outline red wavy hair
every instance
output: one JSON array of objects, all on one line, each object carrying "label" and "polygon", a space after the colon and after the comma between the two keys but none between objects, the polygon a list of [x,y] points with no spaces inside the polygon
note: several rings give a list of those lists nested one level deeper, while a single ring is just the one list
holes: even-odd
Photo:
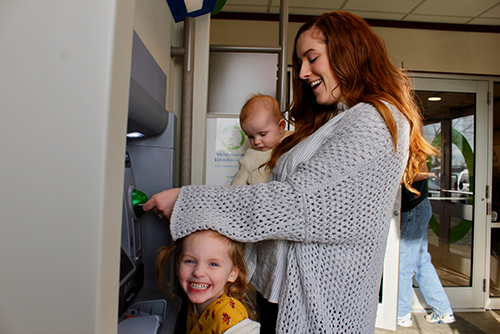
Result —
[{"label": "red wavy hair", "polygon": [[327,106],[319,105],[309,85],[299,78],[301,66],[296,49],[298,39],[305,31],[314,30],[319,41],[327,46],[330,66],[339,79],[342,96],[338,99],[351,107],[362,102],[369,103],[375,106],[387,125],[393,139],[395,147],[397,147],[397,125],[391,112],[384,102],[393,105],[406,117],[410,125],[410,141],[409,158],[403,179],[405,186],[412,191],[411,185],[415,176],[419,171],[419,166],[432,154],[439,153],[422,137],[422,116],[414,100],[410,81],[406,74],[391,63],[384,42],[363,19],[351,13],[343,11],[327,12],[307,22],[301,27],[296,35],[293,56],[293,74],[292,78],[293,92],[292,104],[289,110],[289,120],[295,127],[295,133],[286,138],[274,149],[268,166],[273,169],[279,157],[314,132],[337,114],[336,104]]}]

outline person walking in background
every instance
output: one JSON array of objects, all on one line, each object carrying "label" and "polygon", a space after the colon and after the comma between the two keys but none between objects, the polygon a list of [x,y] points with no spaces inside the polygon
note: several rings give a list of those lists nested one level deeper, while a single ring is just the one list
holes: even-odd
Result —
[{"label": "person walking in background", "polygon": [[411,313],[411,304],[413,288],[413,279],[414,275],[427,304],[433,308],[432,313],[424,317],[427,321],[433,323],[453,323],[455,320],[450,303],[431,260],[431,256],[428,251],[428,242],[427,238],[428,224],[432,214],[432,208],[428,198],[427,187],[428,169],[424,162],[421,173],[415,176],[412,186],[419,194],[411,192],[403,187],[402,191],[401,218],[400,268],[398,306],[398,326],[410,328],[413,324]]}]

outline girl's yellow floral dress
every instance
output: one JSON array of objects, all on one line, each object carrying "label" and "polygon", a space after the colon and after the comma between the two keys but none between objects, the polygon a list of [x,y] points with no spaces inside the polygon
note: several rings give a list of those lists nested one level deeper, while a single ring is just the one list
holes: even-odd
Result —
[{"label": "girl's yellow floral dress", "polygon": [[200,314],[193,313],[192,305],[189,305],[187,323],[187,334],[221,334],[234,325],[249,317],[244,305],[239,301],[226,295],[223,295],[212,302],[205,311]]}]

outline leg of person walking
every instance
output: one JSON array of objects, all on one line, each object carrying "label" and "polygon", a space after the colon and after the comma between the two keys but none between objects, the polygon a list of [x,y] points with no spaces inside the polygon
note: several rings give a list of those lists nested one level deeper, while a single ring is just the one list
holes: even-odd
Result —
[{"label": "leg of person walking", "polygon": [[416,216],[416,224],[419,232],[422,236],[420,249],[418,253],[418,261],[415,273],[415,277],[419,285],[420,290],[429,306],[433,307],[433,313],[425,318],[430,322],[443,322],[450,323],[455,321],[451,307],[447,296],[443,288],[434,266],[431,261],[431,257],[428,251],[427,231],[428,227],[428,223],[432,214],[432,209],[429,200],[425,199],[422,203],[417,206],[418,210]]},{"label": "leg of person walking", "polygon": [[412,327],[411,308],[411,304],[413,289],[412,279],[416,268],[418,256],[417,255],[420,249],[421,243],[421,239],[416,235],[415,222],[417,210],[415,208],[409,211],[402,212],[401,217],[400,267],[399,280],[398,311],[398,325],[402,327]]}]

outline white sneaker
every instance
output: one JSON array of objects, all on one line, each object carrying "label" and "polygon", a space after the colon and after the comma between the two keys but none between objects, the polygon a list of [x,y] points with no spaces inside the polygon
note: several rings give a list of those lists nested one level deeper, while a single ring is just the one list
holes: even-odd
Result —
[{"label": "white sneaker", "polygon": [[456,320],[453,314],[449,314],[442,316],[438,315],[434,312],[430,314],[425,316],[426,321],[432,323],[445,323],[447,324],[454,323]]},{"label": "white sneaker", "polygon": [[408,314],[402,317],[398,317],[397,324],[398,326],[403,327],[412,327],[413,323],[412,320],[411,313],[408,313]]}]

